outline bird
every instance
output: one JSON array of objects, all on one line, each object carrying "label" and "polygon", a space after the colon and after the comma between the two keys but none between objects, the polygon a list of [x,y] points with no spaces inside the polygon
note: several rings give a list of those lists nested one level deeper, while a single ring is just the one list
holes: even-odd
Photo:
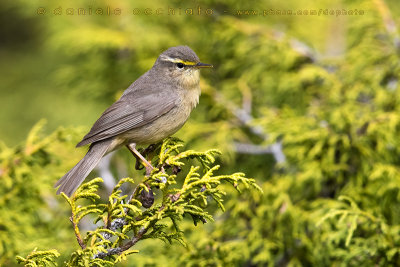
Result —
[{"label": "bird", "polygon": [[180,129],[188,119],[191,112],[199,102],[199,97],[201,93],[200,84],[200,68],[213,68],[213,65],[200,62],[199,58],[190,47],[181,45],[169,48],[160,54],[152,67],[129,86],[118,100],[105,110],[93,125],[90,130],[76,146],[79,147],[91,144],[86,154],[74,167],[55,183],[54,188],[58,187],[57,194],[63,192],[70,197],[99,162],[104,155],[125,146],[139,159],[146,168],[146,176],[150,173],[153,168],[149,162],[137,151],[136,146],[157,143],[172,135]]}]

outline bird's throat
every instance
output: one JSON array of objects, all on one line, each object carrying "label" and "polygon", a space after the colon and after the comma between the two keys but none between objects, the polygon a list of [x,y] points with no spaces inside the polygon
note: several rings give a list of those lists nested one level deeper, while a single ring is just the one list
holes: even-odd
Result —
[{"label": "bird's throat", "polygon": [[200,74],[199,70],[192,70],[186,73],[181,76],[181,85],[188,90],[195,89],[198,87],[199,87],[200,79]]}]

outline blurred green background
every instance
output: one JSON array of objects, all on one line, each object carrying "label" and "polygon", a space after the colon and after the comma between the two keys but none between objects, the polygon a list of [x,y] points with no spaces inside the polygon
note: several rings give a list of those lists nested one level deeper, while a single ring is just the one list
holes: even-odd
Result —
[{"label": "blurred green background", "polygon": [[[76,245],[67,219],[68,210],[63,202],[56,199],[51,185],[79,159],[85,149],[74,150],[74,146],[100,115],[133,81],[150,68],[159,54],[170,46],[188,45],[197,53],[201,60],[214,65],[214,70],[202,72],[202,96],[189,121],[175,136],[185,140],[187,148],[204,150],[216,147],[224,152],[221,162],[223,171],[241,171],[256,179],[265,192],[263,196],[249,193],[242,196],[233,194],[227,197],[227,213],[217,215],[216,222],[196,227],[188,223],[185,227],[185,235],[191,245],[187,248],[174,244],[174,251],[159,241],[145,241],[139,248],[142,252],[131,257],[125,266],[184,266],[400,266],[400,168],[399,64],[400,46],[399,30],[400,4],[395,0],[280,1],[229,1],[216,0],[194,1],[83,1],[71,0],[67,2],[18,0],[0,2],[0,164],[0,218],[0,265],[12,266],[16,255],[24,255],[36,247],[43,249],[57,248],[61,253],[60,264]],[[126,167],[130,157],[121,152],[111,161],[113,172],[118,177],[133,175],[132,166]],[[47,121],[44,133],[27,135],[41,118]],[[44,137],[57,130],[53,137]]]}]

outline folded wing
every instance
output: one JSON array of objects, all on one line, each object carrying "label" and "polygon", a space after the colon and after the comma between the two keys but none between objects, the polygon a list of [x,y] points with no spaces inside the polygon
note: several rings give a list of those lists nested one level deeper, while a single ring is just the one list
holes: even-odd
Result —
[{"label": "folded wing", "polygon": [[141,91],[134,94],[125,95],[106,110],[95,123],[89,132],[77,146],[77,147],[113,137],[127,131],[150,123],[170,111],[175,105],[176,98],[172,95],[166,92],[156,93],[148,93]]}]

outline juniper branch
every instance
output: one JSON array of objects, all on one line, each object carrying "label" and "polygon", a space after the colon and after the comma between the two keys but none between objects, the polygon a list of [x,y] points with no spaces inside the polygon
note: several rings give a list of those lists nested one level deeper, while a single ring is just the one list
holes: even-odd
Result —
[{"label": "juniper branch", "polygon": [[70,218],[69,218],[73,226],[75,235],[78,242],[78,243],[82,249],[85,249],[86,247],[85,243],[84,243],[81,235],[77,224],[75,220],[75,216],[73,212]]},{"label": "juniper branch", "polygon": [[[157,238],[167,242],[177,241],[185,245],[178,223],[186,213],[191,216],[195,225],[199,222],[205,222],[213,220],[212,216],[205,210],[209,195],[224,212],[224,207],[222,203],[225,193],[218,187],[223,181],[231,183],[239,191],[237,184],[241,183],[246,187],[252,186],[259,190],[253,179],[244,178],[244,174],[238,173],[227,175],[213,175],[219,166],[214,164],[216,155],[221,152],[214,150],[208,150],[204,152],[191,151],[178,151],[182,144],[176,139],[167,139],[160,148],[159,155],[153,158],[154,169],[150,176],[145,176],[141,182],[136,185],[130,196],[122,195],[121,185],[126,182],[135,183],[132,178],[121,179],[115,187],[108,199],[108,203],[96,203],[100,196],[95,193],[101,180],[97,178],[82,185],[71,199],[62,194],[71,207],[72,211],[71,221],[79,244],[82,250],[75,251],[70,262],[71,266],[75,266],[78,262],[89,260],[90,263],[103,264],[115,263],[125,259],[128,254],[139,252],[131,249],[140,241],[149,238]],[[96,216],[95,223],[101,221],[105,224],[87,233],[86,238],[82,238],[78,226],[79,220],[91,213]],[[187,160],[195,159],[204,168],[192,166],[186,175],[183,184],[180,188],[170,187],[176,183],[176,173],[174,168],[185,165]],[[162,194],[161,202],[156,204],[144,205],[141,192],[153,190],[157,187]],[[80,199],[89,199],[93,204],[81,206],[76,203]],[[173,231],[166,230],[165,218],[172,221]],[[199,201],[205,202],[204,206],[197,205]],[[200,171],[204,171],[204,175],[200,175]]]},{"label": "juniper branch", "polygon": [[[151,223],[147,226],[148,227],[143,226],[139,229],[138,233],[129,241],[123,245],[119,246],[121,247],[107,249],[107,252],[100,252],[93,256],[94,259],[98,258],[102,259],[108,256],[119,254],[129,249],[139,242],[147,232],[155,223],[155,221]],[[165,206],[163,206],[159,209],[160,213],[163,209],[164,211]]]},{"label": "juniper branch", "polygon": [[107,249],[107,252],[100,252],[93,256],[94,259],[99,258],[99,259],[103,259],[106,257],[118,254],[120,254],[125,251],[132,247],[138,242],[140,241],[144,234],[148,231],[149,227],[142,227],[138,232],[138,233],[135,237],[125,244],[121,246],[120,247]]}]

